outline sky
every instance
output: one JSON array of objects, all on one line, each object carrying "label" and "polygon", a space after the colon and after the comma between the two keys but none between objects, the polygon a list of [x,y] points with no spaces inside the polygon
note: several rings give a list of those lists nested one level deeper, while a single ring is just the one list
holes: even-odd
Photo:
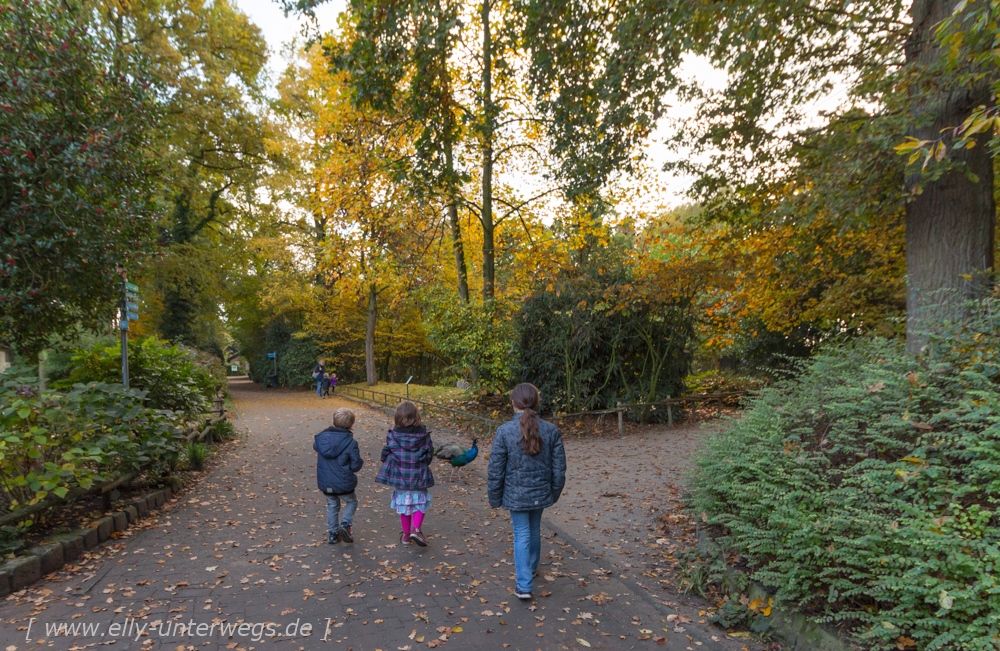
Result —
[{"label": "sky", "polygon": [[[247,14],[250,18],[262,31],[267,41],[271,54],[269,68],[272,84],[277,81],[289,61],[284,57],[284,46],[302,33],[303,28],[307,23],[307,19],[292,15],[285,17],[280,5],[272,0],[234,0],[234,4]],[[348,0],[328,0],[316,9],[315,13],[321,32],[331,31],[336,25],[338,14],[346,8]]]}]

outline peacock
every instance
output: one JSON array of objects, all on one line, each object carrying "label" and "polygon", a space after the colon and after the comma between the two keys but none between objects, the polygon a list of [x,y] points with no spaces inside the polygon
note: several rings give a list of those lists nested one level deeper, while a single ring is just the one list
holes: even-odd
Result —
[{"label": "peacock", "polygon": [[478,439],[473,437],[472,446],[467,449],[458,444],[454,443],[447,444],[435,449],[434,454],[438,458],[449,462],[453,468],[458,468],[466,465],[475,460],[478,455],[479,450],[478,445]]}]

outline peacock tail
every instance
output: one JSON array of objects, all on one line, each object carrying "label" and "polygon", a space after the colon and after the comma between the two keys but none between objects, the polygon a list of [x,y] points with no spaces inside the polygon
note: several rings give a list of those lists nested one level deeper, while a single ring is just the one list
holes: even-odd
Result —
[{"label": "peacock tail", "polygon": [[473,439],[472,447],[467,449],[457,444],[450,444],[444,445],[435,450],[435,456],[440,459],[448,461],[453,466],[460,467],[472,462],[478,455],[478,439]]}]

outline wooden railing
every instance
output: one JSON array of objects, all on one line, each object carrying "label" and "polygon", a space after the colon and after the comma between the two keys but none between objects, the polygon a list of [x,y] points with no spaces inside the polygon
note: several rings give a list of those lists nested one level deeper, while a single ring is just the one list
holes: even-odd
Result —
[{"label": "wooden railing", "polygon": [[[454,416],[470,420],[475,423],[474,428],[485,433],[493,430],[505,421],[488,418],[470,412],[441,405],[434,403],[412,398],[390,394],[361,387],[351,386],[340,386],[337,390],[344,395],[349,395],[364,401],[382,405],[386,407],[395,405],[404,400],[408,400],[425,408],[444,412]],[[366,396],[371,396],[371,400]]]},{"label": "wooden railing", "polygon": [[[690,408],[691,419],[695,424],[698,420],[697,404],[716,403],[716,416],[720,415],[725,402],[746,396],[748,392],[739,391],[722,393],[686,396],[675,398],[670,397],[654,403],[632,403],[618,404],[615,408],[544,416],[549,421],[575,417],[598,416],[617,414],[619,435],[624,435],[624,414],[631,411],[642,412],[654,412],[661,408],[665,408],[669,427],[674,427],[674,407]],[[342,393],[364,401],[382,405],[386,407],[397,404],[401,401],[407,400],[431,409],[435,409],[478,422],[489,428],[495,428],[505,421],[487,418],[467,411],[452,408],[425,401],[349,385],[340,387]]]}]

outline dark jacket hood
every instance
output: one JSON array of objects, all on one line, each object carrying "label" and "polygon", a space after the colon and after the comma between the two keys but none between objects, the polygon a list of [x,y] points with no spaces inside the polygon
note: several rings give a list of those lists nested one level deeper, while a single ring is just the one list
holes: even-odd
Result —
[{"label": "dark jacket hood", "polygon": [[423,426],[412,426],[410,427],[402,427],[390,429],[390,435],[402,450],[409,452],[415,452],[425,445],[431,433]]},{"label": "dark jacket hood", "polygon": [[313,448],[317,453],[317,484],[319,489],[328,495],[343,495],[354,491],[357,485],[356,473],[364,466],[357,443],[349,430],[333,427],[329,427],[315,435]]},{"label": "dark jacket hood", "polygon": [[317,434],[315,438],[323,454],[330,458],[336,457],[343,453],[351,444],[354,441],[352,431],[331,426]]}]

